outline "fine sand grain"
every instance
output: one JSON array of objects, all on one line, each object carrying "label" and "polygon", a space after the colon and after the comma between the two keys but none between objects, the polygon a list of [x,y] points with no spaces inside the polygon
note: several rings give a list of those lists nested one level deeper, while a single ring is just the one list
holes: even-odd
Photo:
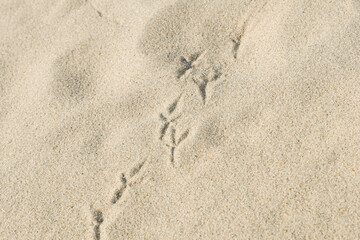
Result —
[{"label": "fine sand grain", "polygon": [[67,239],[71,240],[160,239],[360,239],[360,0],[117,0],[1,0],[0,5],[0,240]]}]

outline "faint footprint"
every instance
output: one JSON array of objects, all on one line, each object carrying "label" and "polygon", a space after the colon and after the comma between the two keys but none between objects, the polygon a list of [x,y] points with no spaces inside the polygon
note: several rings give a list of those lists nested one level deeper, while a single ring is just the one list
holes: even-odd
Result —
[{"label": "faint footprint", "polygon": [[116,189],[111,200],[111,204],[115,204],[120,200],[124,193],[126,189],[127,189],[132,186],[131,180],[140,172],[143,167],[145,163],[145,161],[142,162],[138,164],[130,170],[128,174],[121,173],[120,179],[121,185],[118,189]]},{"label": "faint footprint", "polygon": [[[134,183],[138,183],[139,181],[135,179],[137,175],[138,175],[145,164],[145,161],[138,163],[135,167],[131,168],[128,174],[121,173],[120,178],[121,186],[117,189],[114,192],[110,202],[112,206],[113,205],[119,202],[121,199],[126,190],[132,187]],[[107,217],[107,219],[104,219],[104,216],[103,211],[97,209],[95,210],[93,206],[94,205],[90,205],[90,211],[92,215],[93,235],[93,239],[96,240],[100,240],[102,235],[107,235],[101,232],[101,226],[104,222],[106,220],[105,225],[110,221],[112,221],[108,219],[110,215],[110,219],[111,218],[111,214],[114,209],[111,207],[109,208],[105,207],[105,213]],[[143,179],[144,178],[140,178],[140,181]]]},{"label": "faint footprint", "polygon": [[186,75],[192,69],[196,66],[198,60],[199,60],[203,53],[202,54],[198,53],[194,54],[192,54],[188,61],[185,57],[181,56],[180,59],[180,61],[182,66],[181,67],[177,72],[177,78],[179,79]]},{"label": "faint footprint", "polygon": [[198,89],[204,105],[206,104],[207,92],[207,87],[210,82],[213,82],[217,80],[222,74],[219,70],[212,70],[209,74],[205,75],[203,73],[200,77],[196,77],[196,76],[192,78],[193,82],[198,86]]},{"label": "faint footprint", "polygon": [[167,108],[166,114],[160,113],[159,117],[162,122],[162,125],[160,129],[160,134],[159,139],[162,141],[171,123],[173,123],[182,116],[180,114],[176,116],[173,116],[173,114],[177,107],[182,97],[182,94],[180,94]]},{"label": "faint footprint", "polygon": [[98,210],[94,210],[92,206],[91,205],[91,210],[93,218],[94,230],[93,228],[94,233],[93,234],[94,240],[100,240],[101,234],[100,228],[101,224],[105,221],[104,220],[102,211]]},{"label": "faint footprint", "polygon": [[119,189],[115,190],[113,197],[111,201],[112,204],[116,204],[117,202],[118,201],[119,201],[123,194],[126,189],[127,185],[127,180],[124,174],[122,173],[120,178],[121,180],[122,185],[121,186]]},{"label": "faint footprint", "polygon": [[[176,120],[180,118],[182,114],[176,115],[178,116],[173,116],[175,111],[177,108],[179,103],[182,98],[182,94],[181,94],[167,107],[166,112],[168,116],[167,118],[162,112],[160,115],[160,119],[163,123],[162,127],[160,129],[160,135],[159,139],[164,142],[165,146],[169,147],[170,149],[170,154],[171,158],[170,161],[173,165],[174,163],[175,149],[188,135],[190,130],[186,130],[177,140],[175,127],[176,123]],[[169,138],[165,140],[165,136],[168,136]]]},{"label": "faint footprint", "polygon": [[233,44],[232,54],[235,59],[237,59],[237,55],[240,45],[240,41],[237,39],[233,40],[235,39],[231,39]]},{"label": "faint footprint", "polygon": [[165,144],[170,150],[170,163],[174,165],[175,161],[175,151],[176,149],[180,144],[182,142],[188,137],[189,133],[189,129],[185,130],[180,136],[181,137],[177,138],[176,133],[177,130],[173,127],[171,127],[170,134],[170,142]]}]

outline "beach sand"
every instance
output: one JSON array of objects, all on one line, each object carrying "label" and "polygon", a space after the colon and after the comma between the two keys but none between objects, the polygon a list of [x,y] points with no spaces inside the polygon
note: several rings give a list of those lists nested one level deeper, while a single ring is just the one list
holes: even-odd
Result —
[{"label": "beach sand", "polygon": [[0,239],[67,239],[72,240],[157,239],[360,239],[360,0],[354,0],[132,0],[2,0],[0,6]]}]

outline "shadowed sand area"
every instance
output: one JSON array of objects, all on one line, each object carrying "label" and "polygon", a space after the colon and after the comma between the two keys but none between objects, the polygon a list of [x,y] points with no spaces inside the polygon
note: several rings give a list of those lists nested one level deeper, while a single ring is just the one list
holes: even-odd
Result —
[{"label": "shadowed sand area", "polygon": [[0,239],[89,239],[94,240],[141,239],[360,239],[360,110],[360,0],[325,0],[309,1],[287,0],[119,0],[26,0],[20,1],[4,0],[0,5]]}]

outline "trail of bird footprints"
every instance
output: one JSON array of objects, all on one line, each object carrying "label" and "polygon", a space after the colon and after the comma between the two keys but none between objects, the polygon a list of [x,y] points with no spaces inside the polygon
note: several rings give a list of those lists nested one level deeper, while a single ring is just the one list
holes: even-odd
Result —
[{"label": "trail of bird footprints", "polygon": [[[169,161],[171,166],[175,167],[176,155],[176,151],[179,146],[185,142],[189,135],[190,131],[190,126],[183,131],[181,131],[176,127],[181,118],[185,113],[180,110],[178,111],[180,103],[184,97],[184,93],[180,93],[166,108],[163,112],[159,113],[159,120],[161,124],[158,138],[169,151]],[[206,52],[192,54],[187,58],[183,56],[180,57],[180,66],[176,73],[176,81],[184,80],[196,85],[202,102],[205,107],[208,100],[208,95],[207,93],[209,85],[216,81],[221,77],[222,73],[219,69],[210,68],[201,69],[202,61],[205,58]],[[131,169],[128,174],[122,173],[120,175],[120,185],[114,192],[110,201],[111,205],[118,204],[122,198],[125,192],[129,190],[133,184],[132,180],[138,174],[145,164],[145,160]],[[93,222],[93,232],[94,240],[100,240],[101,234],[101,226],[104,221],[103,211],[97,210],[92,210]],[[236,59],[240,45],[241,35],[237,40],[231,39],[233,46],[231,52],[233,59]]]},{"label": "trail of bird footprints", "polygon": [[[189,80],[197,86],[198,92],[202,101],[203,105],[206,105],[207,99],[207,92],[209,84],[216,81],[222,74],[220,70],[212,68],[204,70],[201,70],[201,66],[202,60],[205,56],[206,52],[191,54],[189,58],[182,56],[180,58],[180,68],[176,71],[177,80]],[[189,135],[190,131],[190,127],[180,133],[176,127],[178,120],[181,118],[183,113],[178,114],[174,114],[175,110],[177,110],[179,103],[183,96],[182,92],[176,99],[169,104],[165,112],[160,113],[159,117],[162,124],[160,128],[159,140],[161,140],[165,146],[169,149],[170,162],[174,167],[175,163],[175,152],[177,148],[184,142]]]},{"label": "trail of bird footprints", "polygon": [[[128,190],[134,183],[133,179],[136,177],[141,170],[145,163],[145,161],[140,163],[131,169],[128,174],[122,173],[120,175],[120,187],[115,190],[111,199],[110,202],[113,205],[119,202],[121,199],[126,190]],[[96,240],[101,240],[101,226],[104,221],[104,216],[102,211],[100,210],[94,210],[92,206],[90,208],[92,214],[93,228],[93,239]]]}]

